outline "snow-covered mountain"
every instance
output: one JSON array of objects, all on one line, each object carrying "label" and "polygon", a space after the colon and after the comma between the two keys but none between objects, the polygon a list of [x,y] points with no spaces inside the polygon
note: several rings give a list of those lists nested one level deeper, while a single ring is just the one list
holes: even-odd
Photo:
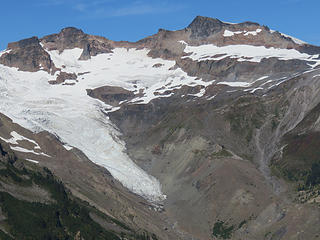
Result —
[{"label": "snow-covered mountain", "polygon": [[[310,231],[302,238],[311,240],[319,231],[311,225],[320,219],[318,210],[308,218],[310,207],[297,202],[305,215],[298,215],[293,201],[287,202],[288,191],[292,191],[291,185],[280,180],[295,174],[296,168],[280,162],[290,157],[288,146],[292,144],[289,136],[319,103],[320,48],[252,22],[235,24],[198,16],[187,28],[177,31],[159,30],[156,34],[136,42],[116,42],[102,37],[89,35],[76,28],[65,28],[59,33],[40,38],[34,37],[9,44],[7,49],[0,53],[0,112],[31,134],[37,136],[45,131],[55,136],[68,154],[83,154],[92,162],[107,169],[113,177],[134,193],[141,196],[153,204],[151,208],[163,205],[164,212],[158,213],[181,239],[207,239],[212,235],[219,237],[212,229],[220,220],[233,226],[229,235],[237,239],[299,239],[300,233]],[[52,147],[41,147],[41,143],[19,133],[11,126],[11,132],[0,134],[1,140],[10,145],[12,150],[34,163],[51,168],[59,174],[60,170],[55,168]],[[293,230],[295,223],[290,216],[298,217],[298,222],[310,221],[298,233]],[[148,227],[163,239],[170,239],[167,230],[160,231],[158,225]],[[99,204],[90,194],[79,191],[78,196],[84,200]],[[62,181],[73,183],[71,189],[77,189],[75,181],[61,174]],[[315,162],[311,159],[304,173],[306,177]],[[319,197],[313,194],[308,200],[317,202]],[[22,145],[23,140],[35,145]],[[137,218],[145,215],[136,211]],[[318,127],[318,121],[313,121],[314,127]]]}]

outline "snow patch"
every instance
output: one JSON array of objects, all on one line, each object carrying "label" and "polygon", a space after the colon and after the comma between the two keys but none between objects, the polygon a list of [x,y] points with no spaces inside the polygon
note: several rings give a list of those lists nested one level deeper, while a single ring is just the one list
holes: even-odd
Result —
[{"label": "snow patch", "polygon": [[188,96],[192,96],[199,97],[199,98],[203,96],[205,94],[206,90],[205,89],[201,89],[198,93],[194,94],[188,94]]},{"label": "snow patch", "polygon": [[[283,33],[279,32],[280,34],[288,38],[293,39],[291,40],[297,44],[301,45],[305,44],[309,44],[308,43],[299,39]],[[272,30],[269,31],[272,33],[276,32],[278,31]]]},{"label": "snow patch", "polygon": [[252,35],[255,36],[259,33],[263,31],[261,29],[257,29],[254,31],[248,31],[244,33],[244,36]]},{"label": "snow patch", "polygon": [[219,47],[212,44],[206,44],[208,45],[195,46],[191,46],[187,45],[184,51],[191,55],[182,57],[183,58],[189,58],[195,61],[216,60],[221,60],[228,57],[232,58],[236,58],[238,61],[261,62],[262,59],[266,58],[270,58],[274,57],[283,60],[298,59],[306,61],[314,61],[318,64],[320,64],[320,60],[311,59],[315,56],[302,53],[294,49],[291,49],[267,48],[264,46],[238,45],[231,45]]},{"label": "snow patch", "polygon": [[27,161],[37,164],[40,162],[35,160],[29,159],[24,159]]},{"label": "snow patch", "polygon": [[220,84],[227,85],[233,87],[248,87],[252,84],[245,82],[219,82],[216,84],[222,85]]},{"label": "snow patch", "polygon": [[44,153],[39,153],[32,150],[27,149],[17,146],[10,146],[11,149],[18,152],[29,153],[31,153],[35,155],[39,155],[47,157],[52,157]]},{"label": "snow patch", "polygon": [[258,90],[263,90],[263,88],[259,87],[257,88],[255,88],[250,91],[250,93],[253,93],[257,91]]},{"label": "snow patch", "polygon": [[306,44],[308,43],[297,38],[287,35],[283,33],[279,33],[284,36],[292,39],[295,43],[301,45]]},{"label": "snow patch", "polygon": [[208,101],[212,100],[217,96],[215,95],[212,96],[207,98]]},{"label": "snow patch", "polygon": [[9,50],[0,51],[0,57],[6,53],[9,53],[13,50],[11,49],[7,49]]},{"label": "snow patch", "polygon": [[236,34],[241,34],[242,32],[243,31],[234,32],[227,30],[225,30],[223,36],[226,37],[230,37],[235,35]]},{"label": "snow patch", "polygon": [[73,147],[66,144],[62,146],[68,151],[72,150],[73,148]]},{"label": "snow patch", "polygon": [[253,82],[255,82],[263,80],[268,78],[270,76],[263,76],[258,79]]},{"label": "snow patch", "polygon": [[181,40],[182,41],[177,41],[180,43],[184,45],[188,45],[187,44],[185,41]]},{"label": "snow patch", "polygon": [[256,36],[258,33],[262,32],[262,29],[257,29],[254,31],[238,31],[232,32],[234,31],[225,30],[223,36],[226,37],[231,37],[235,35],[242,34],[245,36],[252,35]]},{"label": "snow patch", "polygon": [[7,139],[0,137],[0,139],[10,144],[19,145],[18,141],[22,141],[24,140],[30,142],[35,145],[34,149],[40,149],[40,147],[37,142],[36,142],[33,140],[27,138],[21,135],[14,131],[13,130],[10,134],[12,137],[9,139]]}]

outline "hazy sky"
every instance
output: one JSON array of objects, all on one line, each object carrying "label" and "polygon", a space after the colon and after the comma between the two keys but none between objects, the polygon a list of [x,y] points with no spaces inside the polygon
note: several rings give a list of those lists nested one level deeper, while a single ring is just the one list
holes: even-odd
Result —
[{"label": "hazy sky", "polygon": [[268,26],[272,29],[294,36],[315,45],[320,45],[320,33],[319,20],[320,0],[198,0],[173,0],[169,1],[139,0],[135,1],[121,0],[7,0],[0,0],[0,18],[1,28],[0,49],[6,49],[7,43],[33,36],[42,36],[60,31],[60,29],[69,26],[75,26],[90,34],[101,35],[113,40],[122,40],[135,41],[152,34],[156,33],[159,28],[174,30],[184,28],[192,21],[195,16],[199,15],[217,18],[224,21],[233,22],[253,21]]}]

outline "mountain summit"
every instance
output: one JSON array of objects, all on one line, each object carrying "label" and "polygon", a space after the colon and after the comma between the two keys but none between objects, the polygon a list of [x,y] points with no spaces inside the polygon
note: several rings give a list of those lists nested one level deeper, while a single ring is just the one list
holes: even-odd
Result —
[{"label": "mountain summit", "polygon": [[[104,234],[112,232],[112,239],[197,239],[201,240],[214,239],[317,239],[319,233],[319,160],[320,48],[252,22],[228,23],[216,19],[198,16],[184,29],[173,31],[161,29],[155,34],[135,42],[113,41],[103,37],[86,34],[82,30],[71,27],[65,28],[58,33],[39,38],[35,37],[8,44],[8,48],[0,54],[0,151],[6,171],[1,168],[0,179],[2,189],[17,201],[36,201],[52,206],[58,197],[50,197],[43,184],[35,181],[38,173],[51,184],[61,183],[64,204],[77,203],[68,214],[57,211],[59,231],[73,239],[90,238],[92,232]],[[33,239],[32,231],[24,232],[11,221],[11,214],[4,197],[0,197],[0,215],[6,224],[1,225],[6,236],[25,236]],[[53,226],[42,217],[42,227]],[[68,217],[76,222],[74,226],[65,221]],[[89,219],[85,226],[78,223],[84,219]],[[34,220],[39,215],[27,215]]]}]

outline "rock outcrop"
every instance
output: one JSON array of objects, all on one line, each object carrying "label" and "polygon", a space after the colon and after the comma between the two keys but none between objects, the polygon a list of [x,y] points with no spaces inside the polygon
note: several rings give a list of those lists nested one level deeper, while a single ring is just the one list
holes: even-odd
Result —
[{"label": "rock outcrop", "polygon": [[0,57],[0,63],[7,66],[17,68],[22,71],[26,71],[33,72],[39,71],[41,69],[49,72],[55,67],[49,55],[42,47],[38,38],[36,37],[31,38],[22,40],[17,42],[9,43],[8,46],[8,52],[4,54]]}]

